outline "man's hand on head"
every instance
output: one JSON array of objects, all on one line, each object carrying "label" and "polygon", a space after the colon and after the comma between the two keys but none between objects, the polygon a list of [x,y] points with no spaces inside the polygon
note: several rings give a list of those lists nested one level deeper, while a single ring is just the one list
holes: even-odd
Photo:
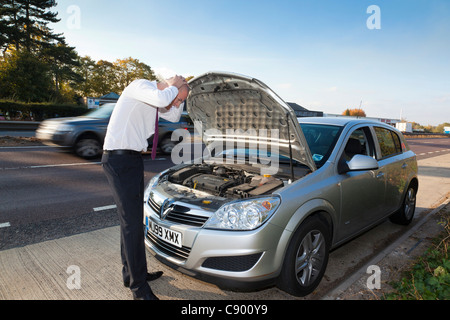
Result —
[{"label": "man's hand on head", "polygon": [[180,76],[181,75],[177,75],[171,78],[166,80],[166,83],[170,86],[174,86],[178,88],[179,89],[184,85],[187,83],[184,77]]}]

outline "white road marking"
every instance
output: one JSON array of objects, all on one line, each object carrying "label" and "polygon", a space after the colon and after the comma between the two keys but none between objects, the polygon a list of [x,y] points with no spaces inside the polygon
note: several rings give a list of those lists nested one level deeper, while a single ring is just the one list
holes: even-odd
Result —
[{"label": "white road marking", "polygon": [[46,165],[28,166],[17,167],[7,168],[0,168],[0,170],[9,170],[28,169],[48,168],[59,167],[79,166],[88,165],[97,165],[102,163],[100,162],[89,162],[85,163],[81,163],[61,164]]},{"label": "white road marking", "polygon": [[[63,167],[78,166],[91,165],[97,165],[101,164],[101,161],[97,162],[89,162],[79,163],[59,164],[45,165],[25,166],[18,167],[4,168],[0,168],[0,172],[2,170],[9,170],[30,169],[37,169],[44,168]],[[157,161],[164,161],[168,159],[166,158],[156,158],[155,160],[149,159],[145,159],[144,162]]]},{"label": "white road marking", "polygon": [[0,228],[4,228],[9,227],[11,226],[9,222],[5,222],[7,223],[2,223],[0,224]]},{"label": "white road marking", "polygon": [[109,205],[107,206],[106,206],[94,208],[93,209],[95,212],[107,210],[114,209],[118,207],[115,205]]},{"label": "white road marking", "polygon": [[55,148],[57,147],[49,146],[10,146],[6,147],[0,147],[0,149],[27,149],[44,148]]}]

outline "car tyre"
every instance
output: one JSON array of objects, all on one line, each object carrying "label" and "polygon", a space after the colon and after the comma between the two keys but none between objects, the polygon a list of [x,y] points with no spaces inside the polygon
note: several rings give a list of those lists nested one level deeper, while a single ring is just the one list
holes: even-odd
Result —
[{"label": "car tyre", "polygon": [[300,226],[295,233],[288,247],[280,276],[279,275],[277,286],[282,290],[295,296],[305,296],[311,293],[319,284],[325,272],[328,261],[331,238],[328,224],[317,214],[306,219]]},{"label": "car tyre", "polygon": [[409,225],[411,222],[414,216],[416,205],[416,189],[411,184],[408,188],[403,201],[400,209],[392,215],[390,217],[390,221],[397,224],[404,225]]},{"label": "car tyre", "polygon": [[168,155],[166,154],[171,154],[172,151],[176,144],[176,142],[172,141],[170,137],[168,138],[166,138],[162,139],[160,146],[161,151],[162,153]]},{"label": "car tyre", "polygon": [[102,147],[98,139],[92,138],[80,138],[75,145],[75,153],[79,156],[86,159],[92,159],[97,157],[101,154],[102,148]]}]

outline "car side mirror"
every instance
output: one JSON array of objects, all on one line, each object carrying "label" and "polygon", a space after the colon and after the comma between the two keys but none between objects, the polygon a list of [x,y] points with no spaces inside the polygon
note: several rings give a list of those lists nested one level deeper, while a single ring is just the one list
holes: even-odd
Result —
[{"label": "car side mirror", "polygon": [[351,171],[375,170],[379,168],[377,160],[369,156],[361,155],[358,154],[353,156],[351,160],[347,162],[342,157],[338,165],[338,170],[339,174],[342,174]]}]

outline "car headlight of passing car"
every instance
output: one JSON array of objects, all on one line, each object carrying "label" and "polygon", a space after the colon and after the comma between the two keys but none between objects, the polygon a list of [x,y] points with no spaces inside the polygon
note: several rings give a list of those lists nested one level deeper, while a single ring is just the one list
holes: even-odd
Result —
[{"label": "car headlight of passing car", "polygon": [[74,127],[73,126],[68,124],[62,123],[63,124],[59,124],[56,131],[61,132],[70,132],[74,130]]},{"label": "car headlight of passing car", "polygon": [[270,218],[280,205],[281,201],[279,197],[271,197],[267,198],[258,198],[235,202],[224,205],[216,211],[214,215],[207,221],[204,227],[214,229],[241,230],[252,230],[257,228]]}]

